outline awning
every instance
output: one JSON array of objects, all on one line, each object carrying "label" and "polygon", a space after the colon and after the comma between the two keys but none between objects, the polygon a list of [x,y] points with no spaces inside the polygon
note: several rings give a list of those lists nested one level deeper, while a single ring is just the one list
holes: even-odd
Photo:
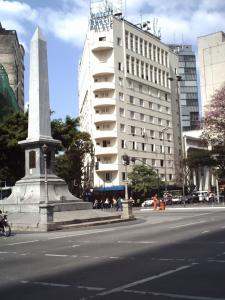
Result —
[{"label": "awning", "polygon": [[96,191],[121,191],[125,189],[125,187],[123,186],[113,186],[109,187],[105,187],[95,188]]}]

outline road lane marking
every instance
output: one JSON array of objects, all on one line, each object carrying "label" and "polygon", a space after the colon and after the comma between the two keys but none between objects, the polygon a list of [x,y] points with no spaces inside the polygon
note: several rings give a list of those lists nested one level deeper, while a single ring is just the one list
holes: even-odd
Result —
[{"label": "road lane marking", "polygon": [[157,292],[145,291],[131,290],[125,289],[127,290],[123,290],[123,292],[128,293],[138,294],[143,295],[163,296],[178,299],[185,299],[202,300],[225,300],[225,298],[212,297],[202,296],[197,296],[189,295],[177,294],[165,293]]},{"label": "road lane marking", "polygon": [[77,288],[82,289],[84,289],[96,291],[101,291],[106,289],[104,288],[96,287],[82,286],[77,286]]},{"label": "road lane marking", "polygon": [[5,251],[0,251],[0,254],[17,254],[17,252],[13,252]]},{"label": "road lane marking", "polygon": [[72,245],[72,248],[79,247],[81,245]]},{"label": "road lane marking", "polygon": [[45,254],[45,256],[52,257],[66,257],[69,255],[63,254]]},{"label": "road lane marking", "polygon": [[209,259],[208,262],[212,262],[221,263],[225,263],[225,260],[219,260],[213,259]]},{"label": "road lane marking", "polygon": [[58,287],[64,287],[62,288],[66,287],[70,287],[72,285],[64,284],[53,283],[45,282],[33,282],[33,284],[41,285],[45,286]]},{"label": "road lane marking", "polygon": [[170,229],[174,229],[182,227],[190,226],[202,223],[206,223],[206,221],[200,221],[198,222],[188,223],[180,225],[178,225],[170,227]]},{"label": "road lane marking", "polygon": [[177,272],[185,270],[190,268],[197,264],[198,263],[193,263],[191,264],[182,266],[176,269],[171,269],[173,270],[166,271],[157,275],[150,276],[146,278],[141,279],[134,282],[123,285],[101,293],[100,293],[96,295],[103,296],[108,295],[113,293],[120,292],[128,288],[144,283],[169,275],[173,274]]},{"label": "road lane marking", "polygon": [[121,257],[112,256],[108,258],[112,259],[119,259]]},{"label": "road lane marking", "polygon": [[155,241],[117,241],[117,243],[133,244],[152,244],[157,242]]},{"label": "road lane marking", "polygon": [[31,241],[17,242],[8,244],[8,246],[18,245],[21,244],[25,244],[39,242],[39,240],[31,240]]},{"label": "road lane marking", "polygon": [[48,238],[48,240],[62,239],[64,238],[73,237],[86,235],[93,234],[101,233],[105,232],[114,231],[116,230],[113,228],[108,228],[110,229],[98,230],[92,230],[85,232],[78,233],[66,235],[59,236],[53,237]]},{"label": "road lane marking", "polygon": [[201,232],[201,234],[205,234],[211,232],[208,230],[204,230],[206,231]]}]

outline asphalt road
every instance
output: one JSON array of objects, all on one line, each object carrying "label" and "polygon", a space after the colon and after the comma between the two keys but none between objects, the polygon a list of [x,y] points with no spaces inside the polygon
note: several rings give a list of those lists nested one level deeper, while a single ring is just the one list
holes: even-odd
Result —
[{"label": "asphalt road", "polygon": [[96,299],[128,299],[185,299],[208,300],[225,299],[225,209],[185,210],[168,210],[164,212],[144,211],[135,211],[138,220],[124,223],[58,232],[15,234],[8,238],[0,237],[0,299],[14,300],[59,299],[75,300]]}]

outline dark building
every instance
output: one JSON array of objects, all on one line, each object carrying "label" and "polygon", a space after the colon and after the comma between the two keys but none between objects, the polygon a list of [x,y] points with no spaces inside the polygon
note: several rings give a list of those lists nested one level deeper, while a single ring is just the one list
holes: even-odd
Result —
[{"label": "dark building", "polygon": [[24,111],[24,54],[25,54],[23,46],[19,42],[16,31],[14,30],[8,30],[4,29],[0,22],[0,63],[4,68],[8,76],[9,83],[14,93],[19,107],[21,111]]}]

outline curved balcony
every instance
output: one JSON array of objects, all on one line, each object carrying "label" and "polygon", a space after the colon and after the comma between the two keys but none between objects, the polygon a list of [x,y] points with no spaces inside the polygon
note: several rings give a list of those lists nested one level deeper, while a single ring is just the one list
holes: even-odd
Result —
[{"label": "curved balcony", "polygon": [[95,98],[93,102],[94,102],[93,105],[94,107],[105,106],[115,106],[116,104],[116,100],[113,98]]},{"label": "curved balcony", "polygon": [[95,171],[97,172],[100,172],[105,171],[103,172],[114,171],[118,171],[118,165],[116,164],[110,163],[112,164],[107,164],[99,163],[99,169]]},{"label": "curved balcony", "polygon": [[95,149],[95,155],[110,155],[117,154],[117,148],[115,147],[103,147],[97,146]]},{"label": "curved balcony", "polygon": [[115,88],[115,83],[111,82],[103,81],[101,82],[94,82],[93,85],[93,90],[94,92],[99,91],[110,90],[114,90]]},{"label": "curved balcony", "polygon": [[94,138],[96,139],[109,138],[117,138],[117,131],[113,130],[96,130],[94,134]]},{"label": "curved balcony", "polygon": [[92,52],[96,52],[106,50],[112,50],[113,48],[113,43],[108,41],[97,41],[97,42],[93,44],[91,48]]},{"label": "curved balcony", "polygon": [[94,67],[93,74],[91,75],[96,76],[101,74],[102,75],[107,74],[105,75],[110,74],[114,74],[114,68],[110,67],[105,63],[101,63],[103,64],[98,64]]},{"label": "curved balcony", "polygon": [[105,122],[116,122],[116,115],[113,113],[109,114],[95,114],[94,119],[94,123]]}]

